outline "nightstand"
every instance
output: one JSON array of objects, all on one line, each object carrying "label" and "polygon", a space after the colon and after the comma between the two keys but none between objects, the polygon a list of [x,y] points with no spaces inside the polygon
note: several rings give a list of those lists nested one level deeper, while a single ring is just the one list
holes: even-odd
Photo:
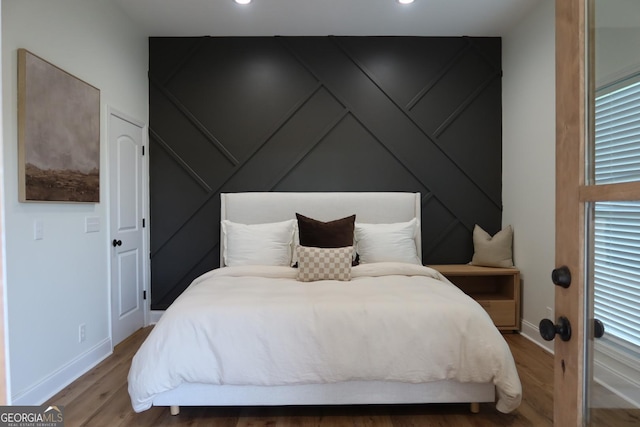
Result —
[{"label": "nightstand", "polygon": [[449,264],[447,265],[428,265],[433,269],[437,270],[463,291],[479,303],[489,314],[497,328],[502,331],[520,331],[520,271],[516,268],[505,268],[483,267],[464,264]]}]

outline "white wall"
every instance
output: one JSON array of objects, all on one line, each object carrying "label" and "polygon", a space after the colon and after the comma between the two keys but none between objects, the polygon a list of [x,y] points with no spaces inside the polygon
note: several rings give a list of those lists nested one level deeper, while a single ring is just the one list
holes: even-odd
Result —
[{"label": "white wall", "polygon": [[554,0],[543,0],[525,19],[513,28],[503,39],[503,225],[512,224],[514,228],[514,262],[521,271],[523,288],[522,333],[550,349],[552,345],[541,339],[537,329],[539,321],[548,316],[547,307],[553,308],[555,290],[550,278],[555,262],[555,20]]},{"label": "white wall", "polygon": [[640,71],[640,28],[599,28],[596,30],[595,55],[595,77],[596,87],[606,84],[611,83]]},{"label": "white wall", "polygon": [[[3,129],[2,105],[0,102],[0,286],[0,293],[2,300],[0,307],[2,307],[1,321],[2,325],[0,332],[2,335],[0,343],[0,359],[2,364],[0,367],[0,404],[6,405],[9,397],[8,392],[8,385],[9,379],[8,370],[8,361],[5,353],[8,348],[7,319],[7,307],[5,271],[4,266],[6,262],[5,258],[4,233],[5,227],[4,223],[3,190],[4,177],[3,156],[2,150],[3,144],[3,135],[1,130]],[[2,10],[0,6],[0,47],[2,40],[2,29],[1,20]],[[2,79],[0,77],[0,99],[2,98]],[[0,71],[2,66],[2,59],[0,55]]]},{"label": "white wall", "polygon": [[[144,123],[148,123],[147,38],[113,3],[103,0],[2,0],[2,50],[4,165],[4,204],[6,225],[6,269],[11,393],[13,404],[38,404],[111,352],[109,305],[109,250],[107,206],[106,131],[107,104]],[[101,184],[99,204],[18,203],[17,128],[17,48],[25,48],[101,90]],[[101,225],[100,233],[84,233],[85,217],[99,217]],[[34,241],[34,220],[41,220],[44,226],[44,240]],[[86,324],[86,342],[78,343],[79,324]]]}]

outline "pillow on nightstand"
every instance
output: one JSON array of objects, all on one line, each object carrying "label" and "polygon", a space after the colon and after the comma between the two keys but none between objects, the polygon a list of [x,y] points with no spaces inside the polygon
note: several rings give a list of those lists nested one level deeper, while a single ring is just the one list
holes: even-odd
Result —
[{"label": "pillow on nightstand", "polygon": [[513,267],[512,245],[513,243],[513,230],[511,225],[509,225],[497,233],[492,237],[484,230],[476,224],[473,231],[474,254],[470,264],[479,266],[496,267]]}]

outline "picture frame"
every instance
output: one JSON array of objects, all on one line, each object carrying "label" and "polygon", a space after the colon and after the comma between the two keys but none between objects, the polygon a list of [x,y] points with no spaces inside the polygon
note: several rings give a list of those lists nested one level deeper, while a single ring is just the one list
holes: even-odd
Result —
[{"label": "picture frame", "polygon": [[25,49],[18,49],[18,124],[19,202],[63,202],[96,203],[100,202],[100,90]]}]

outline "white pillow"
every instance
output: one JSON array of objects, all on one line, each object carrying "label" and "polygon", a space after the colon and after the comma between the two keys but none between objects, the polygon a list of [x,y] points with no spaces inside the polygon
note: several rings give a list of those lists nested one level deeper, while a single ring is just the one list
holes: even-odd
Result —
[{"label": "white pillow", "polygon": [[416,244],[415,240],[418,228],[418,223],[416,217],[410,221],[402,223],[382,224],[365,224],[356,222],[355,227],[355,239],[360,263],[387,262],[402,262],[416,264],[421,264],[421,261],[417,254]]},{"label": "white pillow", "polygon": [[235,223],[224,219],[221,224],[223,233],[224,245],[224,250],[223,254],[224,264],[228,266],[257,265],[290,266],[292,255],[292,245],[295,221],[294,219],[281,222],[260,224],[247,224]]}]

